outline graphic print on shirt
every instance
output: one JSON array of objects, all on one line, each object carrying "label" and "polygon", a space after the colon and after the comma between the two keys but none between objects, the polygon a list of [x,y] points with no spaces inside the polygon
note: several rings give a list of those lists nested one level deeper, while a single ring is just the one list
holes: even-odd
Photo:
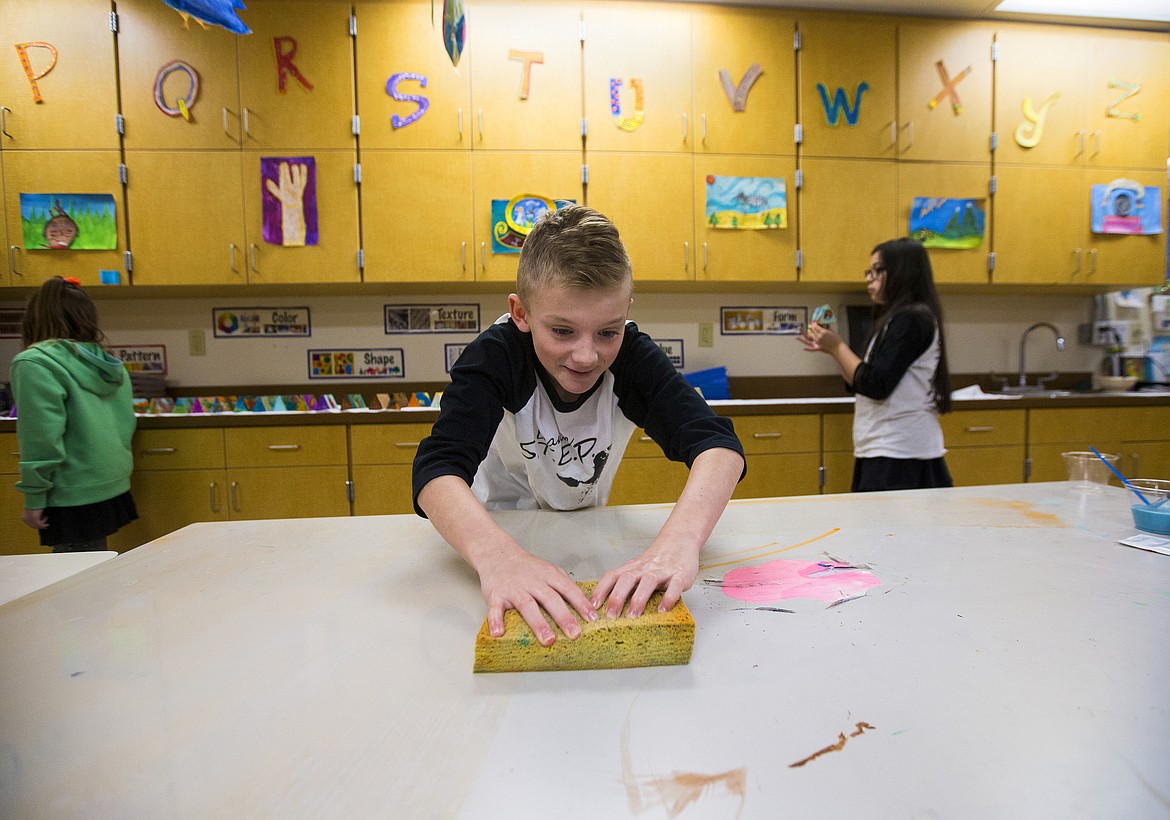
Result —
[{"label": "graphic print on shirt", "polygon": [[596,485],[603,472],[609,457],[611,445],[598,450],[598,437],[594,435],[578,439],[561,431],[551,436],[537,430],[535,437],[526,441],[516,441],[525,460],[544,459],[556,467],[549,471],[569,488],[582,488],[576,502],[583,503],[594,494]]}]

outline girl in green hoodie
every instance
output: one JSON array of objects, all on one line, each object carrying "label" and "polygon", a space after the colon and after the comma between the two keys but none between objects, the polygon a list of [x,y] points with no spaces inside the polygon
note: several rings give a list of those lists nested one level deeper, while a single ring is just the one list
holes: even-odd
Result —
[{"label": "girl in green hoodie", "polygon": [[106,550],[106,537],[138,517],[129,487],[133,463],[131,440],[136,425],[129,377],[122,363],[106,351],[93,302],[74,278],[52,277],[29,298],[22,328],[23,350],[11,361],[10,376],[16,405],[21,477],[16,486],[24,496],[23,522],[40,532],[40,543],[58,552]]}]

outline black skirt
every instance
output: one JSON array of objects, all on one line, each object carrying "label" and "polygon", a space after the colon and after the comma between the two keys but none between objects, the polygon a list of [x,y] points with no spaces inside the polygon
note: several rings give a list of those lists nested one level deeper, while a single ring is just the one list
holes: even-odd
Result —
[{"label": "black skirt", "polygon": [[48,523],[48,528],[39,530],[41,546],[53,546],[93,541],[106,537],[139,517],[131,493],[127,492],[108,500],[86,505],[45,508],[44,513]]},{"label": "black skirt", "polygon": [[953,481],[943,457],[932,459],[900,459],[887,457],[855,458],[852,487],[852,492],[868,492],[909,489],[921,489],[953,486]]}]

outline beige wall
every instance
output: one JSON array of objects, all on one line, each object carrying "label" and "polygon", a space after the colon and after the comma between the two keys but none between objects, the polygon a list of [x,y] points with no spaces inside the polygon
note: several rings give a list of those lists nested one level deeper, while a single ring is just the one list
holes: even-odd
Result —
[{"label": "beige wall", "polygon": [[[169,365],[168,383],[185,386],[290,384],[307,383],[307,349],[400,347],[404,352],[407,381],[445,381],[444,344],[469,341],[471,334],[388,335],[383,332],[383,304],[420,304],[479,303],[482,323],[488,324],[507,310],[504,294],[465,296],[456,295],[308,297],[256,297],[244,293],[237,297],[205,299],[102,299],[98,304],[102,325],[113,344],[166,345]],[[836,373],[828,357],[804,353],[791,336],[726,337],[718,334],[719,306],[815,306],[828,302],[841,310],[845,304],[866,304],[864,294],[725,294],[638,294],[630,317],[655,338],[683,338],[686,372],[724,364],[732,376],[819,375]],[[943,296],[951,370],[956,373],[1017,372],[1019,336],[1032,322],[1043,320],[1057,324],[1068,341],[1067,350],[1058,354],[1050,333],[1034,333],[1028,344],[1028,371],[1087,371],[1099,364],[1102,350],[1077,343],[1077,325],[1090,320],[1092,297],[994,295],[990,296]],[[310,306],[313,332],[310,339],[214,339],[211,326],[212,308],[256,306]],[[0,379],[6,380],[9,361],[19,349],[19,340],[0,339]],[[715,347],[701,349],[697,343],[699,321],[716,324]],[[188,355],[188,330],[204,331],[206,356]],[[6,302],[0,306],[19,307],[20,303]],[[320,381],[324,393],[329,382]]]}]

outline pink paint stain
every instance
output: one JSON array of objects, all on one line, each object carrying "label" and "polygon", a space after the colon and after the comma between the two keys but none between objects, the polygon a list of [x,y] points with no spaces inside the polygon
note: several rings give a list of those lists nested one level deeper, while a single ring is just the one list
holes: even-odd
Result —
[{"label": "pink paint stain", "polygon": [[822,566],[818,563],[780,559],[756,566],[736,568],[726,573],[721,584],[723,591],[730,597],[753,604],[773,603],[790,598],[804,598],[832,602],[861,595],[870,588],[880,584],[880,579],[871,573],[861,570],[847,570]]}]

